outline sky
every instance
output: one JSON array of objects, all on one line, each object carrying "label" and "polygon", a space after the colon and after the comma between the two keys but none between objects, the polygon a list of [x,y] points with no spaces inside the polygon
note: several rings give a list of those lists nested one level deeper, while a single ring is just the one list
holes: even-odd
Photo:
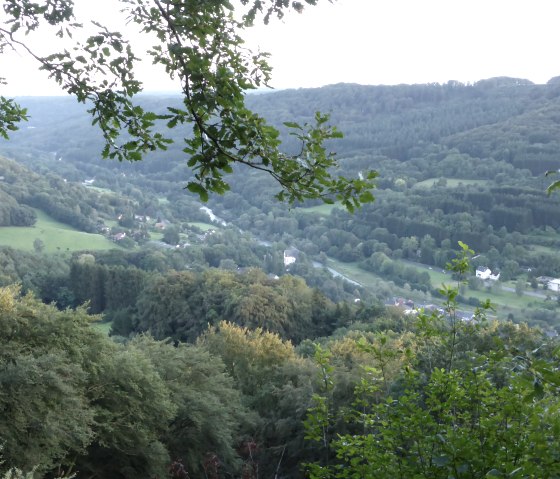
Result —
[{"label": "sky", "polygon": [[[537,83],[545,83],[552,77],[560,75],[560,59],[558,53],[560,45],[560,0],[340,0],[330,3],[326,0],[319,0],[319,6],[306,8],[303,14],[290,13],[283,21],[274,20],[269,26],[259,25],[245,35],[249,47],[270,52],[273,69],[272,86],[277,89],[321,86],[341,82],[374,85],[383,84],[444,83],[452,79],[466,83],[497,76],[507,76],[527,79]],[[0,76],[7,77],[9,84],[0,87],[1,95],[37,95],[60,94],[60,90],[21,52],[0,55]],[[81,19],[92,17],[106,23],[117,17],[108,13],[117,2],[113,0],[75,0]],[[177,86],[158,74],[147,61],[140,73],[147,91],[173,91]],[[52,34],[38,37],[38,48],[53,51]]]}]

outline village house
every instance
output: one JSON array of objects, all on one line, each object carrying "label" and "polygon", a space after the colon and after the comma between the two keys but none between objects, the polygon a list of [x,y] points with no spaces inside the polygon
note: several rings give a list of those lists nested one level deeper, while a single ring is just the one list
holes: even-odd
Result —
[{"label": "village house", "polygon": [[490,280],[495,281],[499,279],[500,275],[500,273],[494,274],[492,272],[489,268],[482,266],[483,267],[478,267],[476,270],[476,277],[481,279],[484,280]]},{"label": "village house", "polygon": [[398,298],[394,298],[394,303],[393,301],[394,306],[402,308],[414,308],[414,301],[410,299],[406,299],[401,297],[396,297]]},{"label": "village house", "polygon": [[299,256],[299,250],[298,250],[294,248],[289,248],[291,249],[284,250],[283,256],[284,258],[284,266],[287,267],[292,264],[296,262],[296,261]]},{"label": "village house", "polygon": [[160,230],[164,230],[172,224],[168,221],[163,219],[155,224],[155,228],[159,229]]},{"label": "village house", "polygon": [[551,291],[558,292],[560,291],[560,279],[554,278],[547,283],[547,289]]}]

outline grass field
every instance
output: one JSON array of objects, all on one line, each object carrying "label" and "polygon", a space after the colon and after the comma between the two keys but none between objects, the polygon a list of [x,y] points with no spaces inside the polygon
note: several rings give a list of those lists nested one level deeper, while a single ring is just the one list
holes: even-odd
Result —
[{"label": "grass field", "polygon": [[[544,304],[544,300],[527,295],[519,296],[513,291],[506,291],[500,289],[503,283],[498,283],[497,287],[490,290],[485,289],[477,290],[467,289],[464,295],[466,297],[474,297],[482,301],[489,299],[494,304],[502,307],[506,307],[516,309],[522,309],[537,304]],[[406,265],[414,267],[420,271],[427,271],[430,276],[432,286],[438,288],[444,284],[451,286],[456,286],[456,282],[452,280],[449,273],[443,274],[439,268],[429,269],[422,266],[418,266],[414,263],[403,261]],[[504,285],[515,289],[515,283],[509,283]]]},{"label": "grass field", "polygon": [[211,229],[216,229],[220,228],[215,225],[207,223],[201,222],[188,222],[188,225],[196,227],[203,231],[207,231]]},{"label": "grass field", "polygon": [[163,232],[159,231],[151,231],[149,232],[150,236],[150,239],[154,241],[161,241],[163,238]]},{"label": "grass field", "polygon": [[90,185],[86,187],[91,190],[98,191],[96,192],[107,194],[113,196],[117,196],[115,192],[110,189],[106,188],[98,187]]},{"label": "grass field", "polygon": [[[464,179],[446,178],[447,182],[446,187],[451,188],[457,188],[460,184],[467,185],[485,185],[491,182],[488,180],[480,180]],[[436,184],[441,178],[431,178],[414,184],[413,188],[430,188]]]},{"label": "grass field", "polygon": [[[366,288],[374,288],[380,281],[387,282],[388,280],[372,272],[366,271],[360,268],[357,263],[345,263],[329,258],[328,262],[328,266],[343,274],[349,278],[360,283]],[[429,273],[432,287],[439,287],[444,283],[453,283],[449,274],[445,274],[435,270],[430,270],[427,268],[419,267],[414,264],[407,261],[401,261],[406,266],[414,267],[420,271]]]},{"label": "grass field", "polygon": [[103,219],[104,222],[107,227],[111,228],[119,226],[119,224],[117,220],[111,220]]},{"label": "grass field", "polygon": [[100,250],[119,249],[117,245],[99,234],[92,234],[79,231],[68,225],[55,220],[41,211],[42,210],[35,209],[37,216],[37,221],[35,225],[31,227],[0,227],[0,245],[14,247],[12,248],[28,251],[34,250],[33,243],[35,239],[39,239],[43,242],[45,247],[44,251],[48,252],[90,250]]},{"label": "grass field", "polygon": [[558,250],[556,249],[557,248],[540,245],[530,245],[530,250],[535,252],[538,253],[557,254]]},{"label": "grass field", "polygon": [[502,307],[506,306],[519,309],[527,306],[528,303],[532,302],[536,298],[520,297],[513,293],[498,290],[490,291],[485,289],[477,290],[467,289],[463,296],[478,298],[481,302],[489,299],[495,305]]},{"label": "grass field", "polygon": [[427,266],[420,265],[417,263],[405,260],[395,260],[395,261],[404,265],[405,266],[412,267],[416,269],[421,272],[426,272],[429,274],[431,283],[433,287],[438,287],[443,284],[452,284],[453,282],[449,274],[442,272],[441,268],[434,267],[431,269]]},{"label": "grass field", "polygon": [[356,262],[348,263],[343,262],[329,258],[327,264],[328,267],[332,268],[350,279],[359,283],[367,289],[375,288],[380,281],[387,281],[375,274],[361,269]]},{"label": "grass field", "polygon": [[341,208],[340,204],[337,203],[333,204],[323,204],[311,207],[300,207],[296,210],[308,213],[317,213],[321,215],[327,216],[331,213],[334,208]]}]

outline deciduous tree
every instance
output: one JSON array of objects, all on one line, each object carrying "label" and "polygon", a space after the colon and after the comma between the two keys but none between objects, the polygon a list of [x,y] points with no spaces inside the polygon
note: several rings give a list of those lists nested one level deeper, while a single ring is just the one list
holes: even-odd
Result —
[{"label": "deciduous tree", "polygon": [[[282,16],[290,7],[300,12],[305,4],[316,4],[318,0],[293,1],[287,0],[241,0],[242,12],[236,12],[228,0],[178,2],[171,0],[120,0],[122,14],[144,36],[154,39],[147,53],[155,65],[176,81],[182,93],[182,103],[157,112],[145,110],[135,96],[142,91],[141,79],[136,76],[138,48],[132,38],[94,22],[97,31],[83,40],[78,40],[80,27],[75,17],[73,0],[46,1],[6,0],[3,4],[4,18],[0,25],[0,51],[13,47],[33,57],[65,91],[87,104],[94,123],[98,125],[105,140],[103,156],[120,160],[138,161],[149,151],[165,150],[171,141],[162,131],[188,124],[193,130],[184,137],[184,151],[194,174],[186,187],[205,201],[210,193],[223,193],[230,188],[224,178],[238,164],[269,173],[282,188],[276,197],[292,202],[306,198],[320,198],[327,202],[339,200],[350,210],[374,199],[370,191],[376,175],[374,171],[365,172],[357,178],[351,179],[338,175],[336,158],[325,149],[324,141],[341,137],[337,129],[329,125],[329,117],[317,112],[312,123],[302,125],[292,122],[284,123],[301,148],[294,155],[281,151],[278,131],[245,106],[245,92],[268,86],[271,72],[266,53],[253,53],[244,44],[241,34],[262,16],[266,24],[272,16]],[[26,35],[45,26],[54,26],[69,47],[45,56],[35,53],[26,42]],[[0,96],[0,135],[7,137],[9,131],[17,129],[17,122],[27,118],[27,112],[9,99]]]}]

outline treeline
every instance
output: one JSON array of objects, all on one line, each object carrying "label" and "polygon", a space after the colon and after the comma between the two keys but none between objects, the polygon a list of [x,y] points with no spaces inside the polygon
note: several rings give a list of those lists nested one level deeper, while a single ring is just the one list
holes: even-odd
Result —
[{"label": "treeline", "polygon": [[402,161],[418,157],[423,145],[443,143],[448,136],[507,121],[519,115],[544,106],[560,92],[555,85],[535,85],[523,80],[503,78],[493,82],[479,82],[473,85],[467,85],[452,81],[444,84],[381,86],[367,86],[347,84],[334,85],[317,89],[304,89],[284,91],[274,95],[262,95],[250,97],[248,104],[278,125],[285,121],[293,121],[294,117],[309,121],[315,111],[331,112],[333,121],[345,135],[345,139],[337,144],[336,150],[340,155],[351,156],[368,150]]},{"label": "treeline", "polygon": [[0,226],[32,226],[36,221],[36,213],[29,207],[25,205],[20,205],[13,197],[1,190],[0,191]]},{"label": "treeline", "polygon": [[55,303],[62,309],[74,306],[74,298],[68,283],[70,268],[69,258],[63,254],[47,255],[34,252],[26,252],[10,248],[0,247],[0,287],[5,287],[12,284],[19,284],[24,292],[32,292],[46,303]]},{"label": "treeline", "polygon": [[535,175],[542,175],[545,171],[558,169],[558,162],[555,158],[555,153],[560,145],[558,140],[560,131],[559,122],[559,99],[555,96],[546,99],[546,103],[539,107],[525,111],[521,114],[505,121],[453,135],[445,140],[445,144],[475,157],[489,157],[507,162],[519,169],[528,169]]},{"label": "treeline", "polygon": [[[541,275],[560,276],[560,262],[554,252],[558,245],[552,232],[560,226],[558,198],[544,196],[548,179],[532,175],[556,162],[558,82],[537,86],[521,79],[497,78],[467,86],[453,81],[446,84],[383,86],[336,85],[319,89],[286,91],[252,97],[248,101],[278,126],[287,118],[303,122],[318,109],[332,112],[333,120],[346,134],[346,138],[332,145],[339,155],[341,173],[353,175],[372,167],[380,170],[376,202],[351,217],[340,211],[316,213],[288,209],[274,201],[275,183],[256,172],[236,169],[228,178],[233,189],[227,196],[212,198],[208,204],[221,218],[261,240],[278,243],[275,252],[248,251],[244,244],[237,253],[229,242],[211,239],[196,259],[176,263],[175,269],[182,270],[185,264],[228,268],[254,266],[279,274],[284,270],[278,252],[294,245],[309,259],[324,263],[327,257],[358,264],[370,271],[378,272],[371,255],[382,254],[391,260],[383,268],[387,280],[425,290],[425,276],[415,274],[400,260],[408,260],[443,269],[458,241],[467,242],[481,255],[474,264],[500,269],[504,280],[527,276],[528,282]],[[75,181],[85,179],[84,174],[95,174],[96,183],[132,200],[126,213],[165,217],[185,232],[185,222],[206,220],[197,201],[183,189],[189,175],[178,144],[136,165],[97,162],[97,142],[87,128],[88,120],[80,109],[62,100],[52,112],[63,124],[54,136],[49,128],[50,109],[45,99],[30,99],[29,108],[39,108],[29,130],[19,132],[6,147],[18,154],[18,159],[39,169],[62,172]],[[338,302],[354,292],[314,269],[297,264],[296,269],[311,284],[329,292],[329,298]],[[158,107],[159,98],[145,98],[146,107]],[[374,294],[388,298],[387,288],[375,288]],[[26,147],[43,153],[27,157]],[[54,195],[56,205],[65,203]]]},{"label": "treeline", "polygon": [[[453,251],[458,241],[466,242],[482,255],[480,261],[488,261],[485,266],[507,270],[507,279],[514,277],[522,270],[529,268],[537,275],[560,275],[560,264],[551,250],[559,246],[553,235],[544,233],[560,226],[560,203],[557,197],[547,197],[543,191],[536,188],[488,185],[482,183],[471,185],[447,186],[445,180],[434,187],[407,188],[402,191],[378,190],[376,203],[366,206],[351,216],[337,207],[328,215],[302,209],[290,212],[274,206],[268,213],[249,207],[243,212],[236,210],[240,215],[235,222],[241,227],[263,237],[294,244],[309,256],[319,258],[321,253],[344,262],[366,262],[375,253],[382,253],[395,260],[407,259],[442,268],[453,258]],[[517,265],[515,271],[508,270],[507,261],[516,261]],[[536,249],[539,244],[551,248],[550,252]]]},{"label": "treeline", "polygon": [[76,261],[72,262],[70,273],[70,286],[76,305],[87,302],[92,313],[103,312],[106,318],[112,321],[112,334],[127,337],[140,333],[147,332],[157,339],[171,338],[179,341],[194,342],[207,327],[223,320],[251,329],[262,328],[297,343],[304,339],[328,335],[337,327],[351,320],[354,315],[348,306],[336,305],[317,290],[309,288],[302,279],[293,276],[271,277],[257,269],[249,270],[240,273],[216,269],[210,269],[199,273],[188,271],[171,271],[161,274],[149,273],[133,267],[111,266],[94,263],[88,255],[83,255]]},{"label": "treeline", "polygon": [[238,470],[243,462],[235,448],[243,444],[242,426],[248,427],[246,433],[252,432],[255,418],[241,402],[241,396],[230,376],[226,375],[223,362],[203,346],[174,346],[146,338],[140,338],[126,346],[118,345],[91,328],[90,319],[83,310],[59,312],[51,306],[42,305],[31,298],[19,299],[13,289],[0,289],[0,319],[3,328],[0,373],[2,416],[0,423],[0,435],[4,443],[2,471],[14,466],[27,470],[37,467],[36,474],[41,476],[63,471],[93,477],[169,477],[170,467],[186,467],[191,473],[202,475],[205,469],[211,471],[214,456],[229,471]]},{"label": "treeline", "polygon": [[[18,283],[25,293],[33,293],[45,303],[54,304],[60,309],[81,307],[84,303],[91,314],[103,313],[105,321],[112,321],[112,334],[126,337],[147,331],[158,339],[172,338],[192,342],[210,325],[224,319],[241,326],[253,328],[262,327],[296,343],[302,340],[330,334],[335,328],[352,321],[357,313],[354,305],[356,287],[339,280],[335,281],[328,272],[302,263],[294,271],[298,276],[287,274],[284,268],[280,276],[252,267],[227,269],[209,268],[200,249],[172,250],[146,250],[128,253],[120,250],[105,252],[50,255],[34,252],[24,252],[9,248],[0,248],[0,287]],[[362,294],[363,303],[370,304],[372,300]],[[229,262],[221,260],[222,267],[232,263],[231,258]],[[224,246],[224,253],[227,258],[229,249]],[[302,277],[308,277],[310,287]]]},{"label": "treeline", "polygon": [[130,209],[131,201],[122,197],[103,195],[81,185],[67,182],[62,178],[53,174],[39,175],[12,161],[0,157],[0,170],[3,174],[0,184],[0,226],[31,226],[36,220],[36,214],[30,207],[40,209],[55,219],[86,232],[96,232],[98,227],[97,220],[116,218],[116,211]]}]

